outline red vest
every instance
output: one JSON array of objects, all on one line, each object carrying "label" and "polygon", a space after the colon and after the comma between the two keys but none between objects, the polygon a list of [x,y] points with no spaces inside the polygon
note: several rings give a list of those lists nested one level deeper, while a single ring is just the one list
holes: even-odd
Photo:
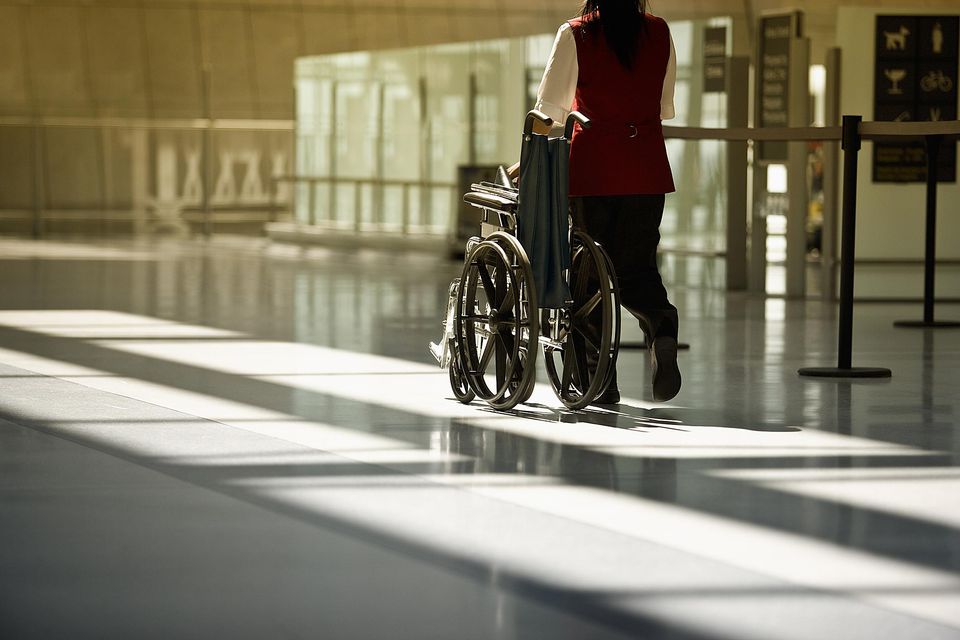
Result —
[{"label": "red vest", "polygon": [[632,69],[628,70],[622,66],[613,50],[608,47],[599,24],[587,29],[584,24],[598,19],[595,15],[569,21],[576,44],[579,71],[574,107],[593,121],[594,125],[586,131],[577,126],[571,143],[570,166],[570,196],[657,194],[673,192],[675,188],[665,147],[660,119],[661,97],[670,49],[669,28],[661,18],[646,14],[647,28],[642,37]]}]

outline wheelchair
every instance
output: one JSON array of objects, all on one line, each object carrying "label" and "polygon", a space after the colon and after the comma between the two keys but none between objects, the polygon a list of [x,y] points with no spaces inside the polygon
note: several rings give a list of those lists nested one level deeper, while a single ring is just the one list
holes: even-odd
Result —
[{"label": "wheelchair", "polygon": [[[531,261],[516,235],[518,216],[524,215],[518,193],[501,166],[497,183],[476,183],[462,199],[482,212],[480,235],[467,240],[462,274],[451,282],[442,342],[429,345],[440,366],[448,369],[450,385],[456,398],[466,405],[478,397],[495,410],[506,411],[530,399],[535,386],[538,353],[542,347],[546,374],[557,397],[569,410],[583,409],[608,387],[615,369],[620,337],[619,291],[613,264],[601,246],[580,229],[571,229],[567,217],[567,230],[571,254],[568,268],[562,273],[572,298],[563,307],[539,309]],[[538,111],[531,111],[524,122],[524,140],[529,142],[535,119],[550,127],[553,120]],[[587,128],[590,121],[575,111],[567,119],[562,137],[568,145],[576,122]]]}]

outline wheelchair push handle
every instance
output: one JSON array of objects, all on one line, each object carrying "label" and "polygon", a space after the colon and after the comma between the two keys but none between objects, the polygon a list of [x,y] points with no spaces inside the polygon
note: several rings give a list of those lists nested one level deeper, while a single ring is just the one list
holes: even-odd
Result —
[{"label": "wheelchair push handle", "polygon": [[552,127],[554,120],[542,112],[537,110],[530,110],[527,114],[525,121],[523,132],[525,136],[531,135],[533,131],[534,122],[538,121],[547,127]]},{"label": "wheelchair push handle", "polygon": [[583,129],[589,129],[592,125],[591,120],[578,111],[571,111],[567,117],[563,137],[569,141],[572,137],[575,123],[579,123]]},{"label": "wheelchair push handle", "polygon": [[497,170],[497,179],[496,181],[499,186],[506,188],[512,188],[513,184],[511,179],[508,174],[507,170],[504,166],[500,165]]}]

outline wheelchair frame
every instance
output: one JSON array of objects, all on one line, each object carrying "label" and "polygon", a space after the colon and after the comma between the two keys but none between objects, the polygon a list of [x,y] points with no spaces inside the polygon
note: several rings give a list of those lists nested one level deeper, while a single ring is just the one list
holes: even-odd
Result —
[{"label": "wheelchair frame", "polygon": [[[462,275],[451,282],[442,342],[429,345],[440,366],[448,368],[451,387],[457,400],[467,404],[478,396],[496,410],[508,410],[529,399],[535,386],[538,345],[544,352],[546,374],[558,398],[568,409],[583,409],[608,387],[615,370],[620,334],[619,291],[613,265],[605,251],[582,230],[569,228],[572,266],[563,273],[573,297],[572,305],[539,310],[530,260],[515,234],[517,219],[518,191],[501,178],[501,184],[487,183],[474,184],[463,200],[482,211],[481,233],[467,241]],[[536,119],[550,127],[553,121],[541,112],[531,111],[525,119],[524,139],[529,142]],[[589,128],[589,120],[575,111],[567,119],[563,137],[569,143],[575,122]],[[591,327],[591,317],[600,328],[599,335]]]}]

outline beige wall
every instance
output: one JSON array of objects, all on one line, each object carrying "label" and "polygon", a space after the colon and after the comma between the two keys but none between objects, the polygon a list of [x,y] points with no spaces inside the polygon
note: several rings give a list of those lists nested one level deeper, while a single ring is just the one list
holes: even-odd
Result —
[{"label": "beige wall", "polygon": [[[577,0],[263,0],[0,0],[0,116],[44,114],[80,116],[194,117],[203,115],[203,68],[209,68],[210,111],[215,118],[292,118],[292,60],[301,55],[357,50],[378,49],[549,32],[576,11]],[[837,6],[907,6],[932,9],[956,7],[956,0],[849,0],[839,3],[825,0],[653,0],[652,11],[676,20],[729,14],[739,21],[735,41],[740,53],[750,52],[750,24],[762,12],[800,7],[806,12],[807,31],[813,42],[812,62],[821,62],[824,49],[834,44]]]},{"label": "beige wall", "polygon": [[[90,118],[134,118],[161,121],[209,116],[219,119],[292,120],[294,116],[293,81],[294,59],[303,55],[396,47],[548,32],[573,11],[576,3],[541,0],[241,0],[0,0],[0,232],[29,230],[34,206],[44,211],[45,231],[79,230],[62,220],[73,215],[121,218],[112,228],[130,229],[123,215],[145,218],[180,203],[155,203],[159,182],[169,180],[173,171],[178,188],[189,182],[190,161],[195,162],[201,134],[187,131],[172,137],[162,132],[128,129],[54,126],[30,127],[37,119]],[[233,174],[222,162],[226,156],[236,163],[234,183],[241,185],[249,174],[248,159],[256,154],[265,188],[279,163],[292,172],[292,131],[280,136],[288,142],[278,149],[278,131],[215,136],[207,187],[211,194]],[[238,196],[234,204],[222,198],[222,209],[253,207]],[[169,164],[171,144],[175,149],[174,163]]]},{"label": "beige wall", "polygon": [[[295,58],[302,55],[387,48],[550,32],[577,10],[577,0],[0,0],[0,210],[26,208],[39,192],[42,208],[126,206],[117,188],[139,151],[137,136],[79,128],[50,128],[38,133],[26,127],[1,126],[17,118],[53,117],[170,119],[203,117],[207,112],[214,118],[291,120],[294,113],[292,79]],[[762,12],[802,6],[807,16],[807,32],[813,43],[811,62],[822,62],[824,49],[834,44],[837,3],[827,0],[653,0],[651,10],[671,20],[733,15],[735,53],[747,56],[752,49],[751,26]],[[905,4],[922,8],[954,8],[958,0],[845,0],[844,5],[884,7]],[[277,144],[273,132],[263,149],[264,165]],[[137,184],[142,184],[150,175],[139,175]]]},{"label": "beige wall", "polygon": [[293,115],[292,76],[294,59],[301,55],[480,39],[551,31],[569,14],[574,3],[545,0],[526,0],[522,3],[487,1],[305,0],[301,2],[224,0],[185,2],[173,0],[62,0],[57,2],[0,0],[0,115],[105,116],[172,118],[203,116],[203,68],[209,69],[210,112],[214,117],[285,119]]}]

